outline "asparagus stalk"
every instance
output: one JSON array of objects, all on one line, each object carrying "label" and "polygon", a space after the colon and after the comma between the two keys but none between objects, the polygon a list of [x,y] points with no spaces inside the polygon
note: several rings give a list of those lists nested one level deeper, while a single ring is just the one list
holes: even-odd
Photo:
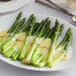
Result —
[{"label": "asparagus stalk", "polygon": [[[45,51],[46,55],[45,53],[44,56],[41,61],[41,62],[36,65],[40,67],[41,67],[45,66],[49,53],[49,49],[50,48],[46,46],[48,49],[43,49]],[[57,19],[56,21],[54,29],[53,27],[49,33],[50,34],[46,36],[49,37],[50,37],[51,33],[53,35],[52,33],[54,33],[53,30],[55,30],[55,27],[57,27],[56,23],[57,24],[59,24],[58,21]],[[63,29],[63,25],[60,26],[59,35],[58,33],[59,36],[57,38],[61,35],[62,32],[61,32]],[[51,44],[51,40],[50,42],[49,38],[47,42],[43,41],[44,42],[49,44],[45,44],[50,46],[49,43]],[[47,50],[48,52],[46,53]],[[41,50],[42,52],[42,48]],[[45,40],[46,40],[46,39],[45,38]],[[45,64],[44,65],[44,63],[45,63]]]},{"label": "asparagus stalk", "polygon": [[[37,23],[31,27],[31,28],[28,33],[28,38],[27,36],[26,42],[22,50],[20,55],[20,59],[22,59],[26,58],[32,46],[35,41],[37,35],[39,31],[39,30],[41,27],[42,21],[41,24]],[[38,26],[39,26],[39,27],[38,28]]]},{"label": "asparagus stalk", "polygon": [[34,28],[35,30],[36,24],[35,25],[36,21],[36,18],[34,18],[31,24],[31,27],[29,31],[28,30],[28,35],[24,46],[21,52],[19,59],[21,59],[25,58],[28,54],[34,42],[36,37],[32,35]]},{"label": "asparagus stalk", "polygon": [[[71,32],[71,28],[70,28],[67,30],[67,32],[63,40],[60,43],[58,47],[58,48],[61,48],[60,51],[58,52],[58,55],[56,55],[55,59],[53,59],[53,61],[49,64],[49,67],[53,67],[56,65],[61,61],[63,57],[65,56],[66,53],[66,54],[71,43],[72,40],[72,32]],[[62,48],[63,48],[63,49]],[[60,53],[59,53],[60,52]]]},{"label": "asparagus stalk", "polygon": [[55,25],[55,27],[53,31],[54,31],[52,34],[51,38],[52,40],[52,44],[50,50],[49,56],[47,60],[47,64],[51,63],[52,60],[55,53],[55,49],[56,47],[57,41],[63,30],[63,25],[60,26],[59,22],[57,21],[59,20],[56,20]]},{"label": "asparagus stalk", "polygon": [[39,27],[38,28],[35,32],[34,35],[38,36],[37,35],[37,33],[42,29],[44,22],[44,21],[43,19],[40,23]]},{"label": "asparagus stalk", "polygon": [[[13,43],[12,45],[11,43],[11,47],[10,45],[8,51],[7,48],[4,54],[3,52],[3,55],[9,58],[12,57],[14,59],[12,56],[14,53],[20,53],[20,52],[23,47],[24,43],[26,39],[26,33],[24,32],[19,35],[17,37]],[[12,50],[11,51],[11,49],[12,49]]]},{"label": "asparagus stalk", "polygon": [[31,23],[34,17],[34,14],[32,14],[24,25],[19,32],[20,33],[27,30],[28,27]]},{"label": "asparagus stalk", "polygon": [[21,18],[22,14],[22,12],[20,12],[16,18],[15,22],[13,24],[8,31],[8,33],[12,33],[14,28],[15,28]]},{"label": "asparagus stalk", "polygon": [[[12,34],[14,30],[15,32],[15,28],[16,30],[18,26],[17,25],[19,24],[20,17],[21,19],[22,12],[20,12],[16,18],[15,22],[13,24],[9,29],[8,32],[7,30],[5,34],[2,33],[4,32],[1,32],[1,35],[5,35],[1,37],[3,38],[0,38],[1,42],[0,40],[0,53],[2,50],[2,45],[8,41],[11,37],[11,32]],[[25,21],[25,19],[23,19],[20,23],[23,23]],[[23,21],[23,22],[22,22],[22,21]]]},{"label": "asparagus stalk", "polygon": [[28,35],[24,46],[20,54],[19,59],[21,59],[27,55],[29,51],[35,40],[35,36],[31,36],[33,31],[35,27],[36,18],[35,17],[32,21],[30,30],[29,30],[27,35]]},{"label": "asparagus stalk", "polygon": [[[11,43],[12,43],[7,49],[4,54],[6,57],[12,57],[13,60],[15,60],[19,57],[20,53],[20,50],[18,48],[20,47],[15,47],[14,45],[12,52],[10,54],[10,49],[12,46],[13,44],[11,39],[10,42]],[[20,31],[19,32],[17,38],[18,36],[22,37],[20,35],[24,33],[21,33],[21,30],[23,32],[28,26],[31,22],[30,21],[34,22],[35,17],[34,19],[33,17],[35,16],[31,15],[30,17],[24,25],[25,26],[22,26]],[[31,19],[30,20],[30,18],[31,18]],[[24,35],[24,36],[25,36],[26,35]],[[13,38],[14,38],[14,37],[13,36]],[[15,38],[15,40],[16,40],[16,39]],[[7,44],[7,46],[8,46],[8,45]],[[14,50],[14,48],[15,48],[15,49]],[[21,48],[21,50],[22,50],[22,49]],[[14,55],[13,56],[13,54],[14,54]]]},{"label": "asparagus stalk", "polygon": [[[7,34],[8,36],[15,30],[13,28],[15,27],[16,28],[21,17],[22,13],[21,11],[16,18],[15,22],[13,24],[9,29],[8,31],[4,31],[0,33],[1,35],[5,35],[3,36],[1,36],[0,41],[5,39],[4,38]],[[5,34],[2,33],[5,32]],[[11,33],[11,31],[12,31],[12,32]]]},{"label": "asparagus stalk", "polygon": [[[26,43],[24,47],[20,56],[20,59],[23,59],[27,57],[30,50],[32,46],[35,41],[36,37],[37,34],[42,25],[41,25],[43,21],[42,19],[40,26],[40,27],[37,28],[37,24],[32,27],[31,28],[28,34],[29,36],[27,38]],[[36,32],[34,33],[32,35],[32,32]],[[39,26],[39,23],[38,24]],[[34,30],[35,29],[37,30]],[[34,36],[33,37],[33,35],[34,35]],[[27,42],[28,41],[30,42]]]},{"label": "asparagus stalk", "polygon": [[15,27],[12,33],[15,34],[17,33],[17,31],[21,26],[22,28],[25,21],[25,18],[24,18],[17,24],[16,29]]},{"label": "asparagus stalk", "polygon": [[[24,17],[17,25],[15,29],[14,27],[14,30],[11,32],[13,33],[12,37],[9,39],[8,40],[7,43],[6,42],[3,46],[4,47],[3,50],[5,50],[8,46],[6,46],[7,44],[8,43],[9,46],[9,43],[13,42],[12,41],[11,38],[14,36],[16,31],[17,31],[18,27],[19,29],[21,25],[22,27],[23,23],[24,25],[25,19]],[[3,43],[5,43],[3,42],[7,39],[3,40],[2,44]],[[3,52],[4,54],[4,51]]]},{"label": "asparagus stalk", "polygon": [[[40,63],[38,63],[39,61],[37,62],[36,58],[38,59],[37,57],[37,55],[39,53],[40,49],[39,47],[38,50],[36,50],[36,53],[34,53],[34,55],[32,59],[33,59],[33,63],[34,63],[34,65],[37,65],[38,66],[38,65],[42,67],[45,66],[46,63],[46,60],[47,60],[47,55],[50,55],[47,52],[46,55],[44,54],[44,57],[41,56],[39,59],[42,61]],[[57,40],[59,36],[61,35],[63,29],[63,25],[59,26],[58,20],[56,20],[55,27],[51,29],[50,33],[48,34],[53,35],[53,34],[55,35],[54,32],[56,33],[57,32],[59,31],[59,32],[57,36],[56,39],[53,40]],[[46,52],[47,51],[47,48],[49,48],[50,45],[49,44],[46,44],[46,45],[49,45],[48,47],[46,46],[47,48],[44,49],[44,48],[41,47],[41,51],[44,50],[43,52],[45,51]],[[45,42],[46,41],[46,39],[45,40],[43,40],[44,43],[51,43],[50,39],[47,39],[49,41]],[[60,30],[52,31],[55,30],[56,27],[58,27]],[[48,35],[48,37],[51,37]],[[48,50],[49,51],[49,49]],[[43,58],[41,59],[41,58]],[[56,25],[57,24],[57,25]],[[46,51],[45,50],[46,50]],[[41,63],[41,64],[40,64]],[[45,64],[44,63],[45,63]]]},{"label": "asparagus stalk", "polygon": [[[49,55],[49,47],[50,47],[50,45],[52,45],[52,41],[50,39],[48,39],[48,41],[47,42],[45,42],[47,40],[45,39],[45,41],[42,42],[49,43],[45,45],[49,45],[49,46],[46,46],[47,48],[43,49],[45,51],[46,54],[45,53],[43,58],[41,61],[38,65],[42,67],[45,66],[47,59],[48,59],[48,55]],[[54,32],[56,32],[56,31],[54,31],[56,27],[57,28],[59,24],[58,20],[56,20],[56,22],[55,22],[55,27],[52,28],[51,29],[49,29],[49,34],[47,35],[48,38],[51,38],[51,36],[54,34]],[[61,35],[63,29],[63,25],[60,26],[59,34],[58,34],[59,35],[57,38],[59,38],[60,35]],[[47,50],[48,52],[46,53]],[[41,50],[42,51],[42,49]],[[58,40],[58,39],[57,39]],[[48,49],[47,48],[48,48]],[[44,63],[45,63],[45,64]]]},{"label": "asparagus stalk", "polygon": [[[32,20],[33,16],[32,14],[29,19],[27,21],[24,25],[25,26],[22,26],[19,30],[17,34],[16,32],[16,35],[14,37],[18,36],[21,32],[22,30],[22,32],[26,29],[24,28],[28,28],[26,27],[31,23],[29,22]],[[13,39],[12,39],[8,41],[9,42],[3,45],[3,49],[6,49],[11,43],[12,45]],[[30,21],[30,18],[32,19]],[[19,24],[20,26],[20,23]],[[7,45],[7,46],[6,47],[6,45]]]},{"label": "asparagus stalk", "polygon": [[[37,47],[39,45],[35,42],[37,42],[37,40],[42,41],[43,38],[39,38],[43,36],[43,32],[45,31],[45,28],[47,24],[49,18],[46,18],[45,21],[43,20],[40,25],[40,27],[36,30],[39,31],[38,36],[37,34],[38,38],[36,38],[36,40],[31,49],[26,58],[22,60],[22,63],[25,63],[30,64],[32,55],[33,55],[33,53]],[[43,23],[43,28],[41,27],[42,25]]]},{"label": "asparagus stalk", "polygon": [[[28,26],[32,25],[30,26],[34,25],[34,24],[36,20],[33,14],[32,14],[25,24],[24,23],[24,27],[22,27],[22,29],[18,32],[21,33],[22,31],[26,31],[28,28]],[[19,58],[20,54],[21,52],[22,54],[22,51],[17,54],[13,55],[12,54],[12,59],[15,60]],[[21,50],[22,50],[22,49],[21,48]]]},{"label": "asparagus stalk", "polygon": [[[50,39],[47,38],[47,39],[43,39],[43,42],[40,43],[40,45],[37,48],[33,54],[33,56],[32,55],[31,62],[33,64],[38,66],[40,66],[40,65],[37,64],[40,64],[40,62],[42,60],[42,58],[46,58],[47,52],[46,51],[47,51],[48,48],[49,48],[50,45]],[[49,26],[50,26],[50,20],[47,22],[46,27],[45,27],[46,29],[44,30],[44,32],[43,32],[44,36],[46,38],[47,34],[48,31],[45,31],[49,29]],[[44,65],[42,63],[44,63],[44,62],[41,62],[42,65],[41,66]],[[46,55],[43,53],[46,52]],[[47,45],[49,45],[47,46]],[[45,44],[46,43],[46,44]],[[45,45],[45,46],[44,45]]]},{"label": "asparagus stalk", "polygon": [[[40,24],[38,22],[35,26],[36,26],[33,31],[32,34],[32,35],[37,36],[39,32],[42,27],[42,25],[44,21],[43,19]],[[25,53],[26,49],[24,49],[28,46],[25,44],[24,48],[22,50],[20,57],[20,59],[24,59],[25,57]],[[37,27],[37,24],[38,24],[39,27]],[[29,50],[30,51],[28,48],[27,51]],[[31,47],[32,47],[32,46],[31,45]]]}]

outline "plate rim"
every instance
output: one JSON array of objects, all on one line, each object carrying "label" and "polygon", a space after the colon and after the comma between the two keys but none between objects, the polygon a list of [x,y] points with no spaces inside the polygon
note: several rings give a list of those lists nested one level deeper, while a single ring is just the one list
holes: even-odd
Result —
[{"label": "plate rim", "polygon": [[[0,6],[1,7],[1,9],[0,9],[0,13],[7,13],[7,12],[11,12],[19,9],[22,7],[26,4],[30,2],[30,0],[28,0],[26,1],[26,0],[23,0],[25,2],[21,3],[21,5],[19,5],[17,7],[12,8],[13,5],[15,4],[15,2],[12,1],[12,2],[7,2],[7,3],[5,3],[5,5],[4,4]],[[16,4],[19,3],[19,0],[16,1]],[[2,7],[5,7],[4,9]],[[7,7],[7,10],[6,10],[6,7]],[[8,7],[11,7],[8,9]],[[9,4],[9,6],[7,6]],[[20,0],[21,1],[21,0]],[[13,2],[13,3],[12,2]]]}]

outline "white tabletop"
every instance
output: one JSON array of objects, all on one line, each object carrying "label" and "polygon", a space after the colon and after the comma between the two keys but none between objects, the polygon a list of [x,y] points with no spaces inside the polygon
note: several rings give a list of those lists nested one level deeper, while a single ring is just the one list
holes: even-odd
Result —
[{"label": "white tabletop", "polygon": [[[76,74],[76,66],[67,70],[56,72],[38,72],[25,70],[18,68],[17,68],[2,61],[0,61],[0,76],[75,76]],[[43,6],[39,4],[34,3],[34,0],[30,0],[32,1],[30,3],[26,5],[22,8],[16,11],[10,12],[11,13],[19,12],[21,10],[26,11],[28,13],[30,10],[32,14],[33,13],[37,13],[36,12],[40,13],[44,14],[42,13],[54,16],[60,18],[69,22],[74,25],[76,25],[74,22],[72,22],[71,18],[70,18],[67,16],[63,14],[59,13],[58,12],[51,9]],[[63,5],[65,4],[59,4],[64,6],[64,8],[68,9],[67,6]],[[10,13],[6,13],[4,14],[0,14],[0,16],[2,16],[6,14],[8,14]],[[76,11],[73,11],[74,15],[76,12]]]}]

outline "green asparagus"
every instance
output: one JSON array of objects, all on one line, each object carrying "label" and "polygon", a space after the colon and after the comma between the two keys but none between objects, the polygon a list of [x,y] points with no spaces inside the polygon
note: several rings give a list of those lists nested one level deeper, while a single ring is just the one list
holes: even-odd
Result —
[{"label": "green asparagus", "polygon": [[63,25],[60,26],[59,22],[56,20],[55,24],[56,22],[55,27],[56,28],[52,31],[55,31],[53,32],[51,37],[52,43],[50,50],[49,56],[47,60],[47,64],[51,63],[51,62],[53,58],[54,53],[55,55],[55,49],[57,45],[57,41],[63,30]]},{"label": "green asparagus", "polygon": [[72,34],[71,29],[70,27],[67,31],[67,32],[64,38],[60,43],[58,47],[55,49],[58,49],[59,50],[57,54],[56,56],[55,54],[55,57],[51,63],[49,63],[49,67],[53,67],[59,63],[66,54],[71,43],[72,39]]},{"label": "green asparagus", "polygon": [[[11,57],[10,50],[12,48],[12,46],[16,40],[19,36],[23,35],[24,33],[22,33],[28,26],[31,22],[34,16],[32,15],[30,16],[30,18],[27,20],[27,22],[20,28],[18,33],[16,33],[16,35],[12,39],[8,41],[9,42],[3,45],[3,52],[2,53],[4,54],[4,56],[6,56],[6,57]],[[13,50],[11,50],[11,51],[13,51],[13,52],[11,52],[13,54],[13,52],[15,53],[16,51],[14,50],[14,47]],[[12,57],[13,60],[16,60]],[[26,36],[24,35],[24,36]],[[9,47],[7,48],[7,47]],[[30,19],[31,18],[31,19]],[[21,29],[21,30],[20,30]],[[22,31],[22,32],[21,32]],[[18,51],[18,50],[17,50]],[[15,51],[15,52],[14,52]],[[9,55],[8,54],[9,54]]]}]

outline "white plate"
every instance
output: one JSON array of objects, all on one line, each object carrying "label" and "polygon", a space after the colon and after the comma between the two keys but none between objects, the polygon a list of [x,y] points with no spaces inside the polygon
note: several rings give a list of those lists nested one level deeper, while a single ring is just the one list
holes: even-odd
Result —
[{"label": "white plate", "polygon": [[29,2],[31,0],[11,0],[13,1],[5,2],[0,2],[0,13],[3,13],[16,10],[20,8]]},{"label": "white plate", "polygon": [[[54,68],[50,68],[46,67],[42,68],[38,68],[33,66],[21,64],[21,62],[17,61],[12,61],[11,59],[7,58],[6,58],[0,54],[0,59],[5,62],[15,66],[18,67],[25,69],[37,71],[56,71],[63,70],[76,65],[76,27],[75,27],[72,25],[60,19],[57,19],[61,22],[59,23],[64,23],[65,28],[64,29],[62,36],[63,38],[65,34],[65,33],[69,27],[71,27],[73,35],[72,45],[70,46],[72,46],[72,50],[73,50],[71,58],[67,61],[63,62],[62,62]],[[14,22],[15,18],[17,15],[18,14],[9,14],[11,15],[7,15],[0,18],[0,31],[5,30],[3,29],[8,29],[12,24]],[[36,16],[38,21],[40,21],[40,20],[45,18],[48,17],[48,15],[38,14],[38,13],[34,15]],[[57,18],[50,16],[49,16],[51,20],[52,20],[52,22],[51,26],[53,26],[55,22],[55,21]],[[30,15],[29,13],[24,12],[24,15],[23,13],[24,17],[28,18]]]}]

